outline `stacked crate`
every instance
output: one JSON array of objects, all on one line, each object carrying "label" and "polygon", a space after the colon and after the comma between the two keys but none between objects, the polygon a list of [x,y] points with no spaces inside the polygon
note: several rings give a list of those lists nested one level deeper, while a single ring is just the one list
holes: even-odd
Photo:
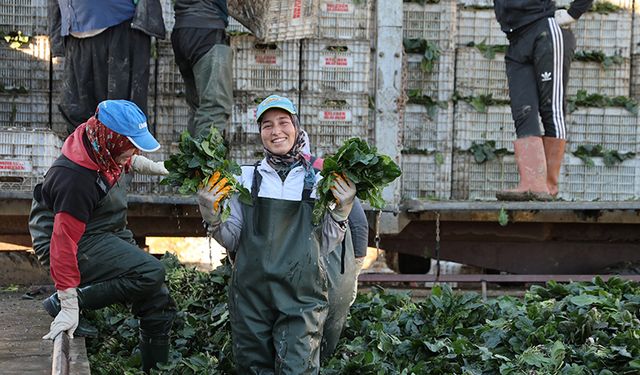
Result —
[{"label": "stacked crate", "polygon": [[402,189],[401,193],[403,198],[435,199],[449,199],[451,192],[451,178],[453,111],[452,97],[454,90],[455,45],[457,26],[457,8],[454,0],[446,0],[431,4],[403,3],[403,38],[410,40],[425,40],[431,49],[435,46],[438,53],[437,59],[429,61],[432,65],[431,70],[423,65],[424,54],[416,53],[404,53],[403,75],[407,101],[402,119],[401,133],[402,155]]},{"label": "stacked crate", "polygon": [[[613,167],[606,167],[600,158],[595,158],[594,166],[588,167],[578,158],[571,155],[581,145],[602,145],[605,150],[617,150],[621,152],[634,152],[638,139],[638,117],[620,107],[607,108],[579,108],[567,116],[568,145],[561,177],[561,197],[565,199],[624,199],[634,195],[634,189],[629,187],[628,181],[634,179],[636,160],[629,160]],[[489,105],[484,113],[477,111],[467,103],[460,101],[456,104],[454,126],[453,197],[457,199],[494,199],[495,191],[516,186],[518,175],[513,156],[503,156],[478,164],[469,150],[473,144],[495,143],[495,150],[504,149],[512,154],[515,135],[509,104]],[[631,53],[631,0],[620,0],[621,11],[607,14],[585,13],[572,28],[577,40],[577,51],[591,52],[596,51],[615,58],[615,63],[607,67],[597,62],[573,61],[567,91],[568,97],[575,96],[579,89],[589,93],[611,96],[628,96],[633,87],[630,79],[632,62]],[[509,99],[503,52],[491,59],[469,44],[504,45],[508,43],[495,19],[491,1],[479,1],[466,0],[459,10],[458,47],[456,55],[456,90],[463,98],[491,94],[493,99],[507,103]],[[578,181],[594,173],[599,177],[591,187]],[[568,6],[560,1],[559,6]],[[611,190],[605,191],[607,184]]]},{"label": "stacked crate", "polygon": [[301,66],[301,80],[300,117],[302,126],[309,135],[312,155],[323,156],[334,153],[347,140],[353,137],[368,138],[372,126],[369,120],[370,65],[371,55],[370,33],[372,0],[320,0],[318,38],[302,40]]},{"label": "stacked crate", "polygon": [[632,28],[633,31],[632,36],[631,79],[631,97],[640,102],[640,0],[637,0],[635,6],[633,15]]}]

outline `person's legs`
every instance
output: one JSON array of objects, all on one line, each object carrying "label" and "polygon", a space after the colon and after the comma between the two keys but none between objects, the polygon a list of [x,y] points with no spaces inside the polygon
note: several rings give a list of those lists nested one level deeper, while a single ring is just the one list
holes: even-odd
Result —
[{"label": "person's legs", "polygon": [[516,134],[517,138],[514,142],[514,152],[520,178],[519,184],[515,189],[497,192],[496,197],[500,200],[528,200],[532,199],[545,200],[550,199],[546,182],[547,177],[546,162],[538,113],[539,103],[537,99],[536,77],[534,67],[528,60],[528,54],[529,46],[526,40],[513,42],[510,46],[505,60],[511,103],[512,116],[515,123]]},{"label": "person's legs", "polygon": [[193,41],[191,29],[178,28],[174,30],[171,35],[172,48],[173,48],[175,60],[182,77],[185,84],[185,98],[190,111],[189,116],[188,127],[189,129],[193,128],[193,120],[197,106],[199,101],[193,71],[192,69],[193,63],[190,52],[192,51],[187,50]]},{"label": "person's legs", "polygon": [[575,48],[575,38],[570,30],[562,30],[556,23],[554,18],[548,18],[547,23],[547,32],[540,35],[536,40],[534,52],[534,63],[537,77],[539,77],[538,87],[540,102],[540,113],[546,134],[543,138],[545,154],[547,163],[547,183],[549,191],[553,196],[558,195],[558,185],[560,170],[564,156],[566,141],[566,124],[565,120],[566,106],[565,94],[569,76],[570,65]]}]

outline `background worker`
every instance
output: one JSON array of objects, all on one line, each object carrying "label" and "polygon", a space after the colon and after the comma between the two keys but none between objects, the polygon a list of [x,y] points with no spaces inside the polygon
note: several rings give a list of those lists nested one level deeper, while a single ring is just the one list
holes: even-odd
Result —
[{"label": "background worker", "polygon": [[[358,276],[362,268],[364,260],[367,254],[369,226],[364,210],[358,198],[355,198],[352,210],[348,217],[348,221],[353,247],[354,263],[355,269],[351,272],[342,272],[341,267],[329,267],[330,286],[328,295],[329,307],[327,318],[324,327],[320,352],[320,358],[321,362],[332,356],[336,348],[350,308],[357,295]],[[304,143],[302,150],[303,156],[317,172],[321,171],[325,160],[311,155],[309,137],[303,129]],[[343,298],[349,294],[353,298]]]},{"label": "background worker", "polygon": [[49,267],[57,292],[44,301],[45,310],[55,318],[45,339],[53,339],[64,330],[73,336],[79,323],[79,310],[84,309],[97,309],[117,303],[130,304],[133,314],[139,319],[140,341],[143,369],[146,373],[157,364],[168,360],[170,330],[176,313],[175,305],[165,285],[165,269],[156,258],[140,249],[134,241],[132,232],[127,229],[127,205],[126,192],[133,155],[140,151],[151,152],[161,147],[148,130],[146,117],[134,103],[123,100],[108,100],[100,103],[94,115],[76,129],[65,141],[61,155],[53,164],[47,173],[43,183],[36,186],[29,221],[34,251],[42,264]]},{"label": "background worker", "polygon": [[229,44],[229,38],[225,31],[228,21],[227,0],[175,0],[175,24],[171,36],[171,40],[177,65],[185,83],[185,97],[191,111],[188,127],[190,134],[195,137],[207,135],[210,127],[214,126],[224,135],[228,119],[230,118],[233,101],[232,82],[233,73],[232,68],[232,53]]},{"label": "background worker", "polygon": [[[512,190],[497,192],[496,197],[501,200],[548,200],[558,195],[558,182],[566,141],[565,113],[566,109],[565,92],[569,76],[570,65],[576,46],[575,37],[570,30],[563,28],[573,23],[591,7],[593,0],[574,0],[568,10],[556,10],[554,0],[494,0],[494,8],[497,19],[510,42],[505,58],[512,114],[514,120],[517,139],[514,143],[515,156],[520,178],[518,186]],[[540,126],[539,115],[542,120],[543,130]]]},{"label": "background worker", "polygon": [[48,0],[49,22],[49,29],[52,57],[65,56],[61,99],[58,107],[67,122],[67,133],[72,134],[76,127],[92,116],[96,107],[101,101],[109,99],[124,99],[132,101],[147,115],[147,97],[149,82],[149,66],[151,37],[165,39],[165,29],[159,0],[115,0],[103,1],[81,0]]},{"label": "background worker", "polygon": [[[199,194],[200,209],[204,219],[212,226],[214,238],[226,248],[234,262],[229,291],[229,302],[234,356],[238,374],[318,374],[320,367],[320,344],[328,309],[328,292],[331,267],[340,267],[342,253],[347,258],[344,262],[345,273],[354,272],[353,252],[347,222],[356,193],[355,184],[346,178],[337,178],[332,191],[338,203],[332,211],[326,213],[317,227],[311,223],[316,194],[315,188],[320,176],[304,158],[301,152],[304,141],[295,108],[290,100],[273,94],[267,98],[258,106],[256,116],[266,157],[254,166],[245,166],[237,180],[252,192],[252,204],[241,203],[235,194],[231,199],[231,215],[225,222],[220,222],[220,211],[214,211],[214,202],[227,192],[223,187],[214,187],[213,191],[201,190]],[[343,297],[349,300],[353,297],[349,294]]]}]

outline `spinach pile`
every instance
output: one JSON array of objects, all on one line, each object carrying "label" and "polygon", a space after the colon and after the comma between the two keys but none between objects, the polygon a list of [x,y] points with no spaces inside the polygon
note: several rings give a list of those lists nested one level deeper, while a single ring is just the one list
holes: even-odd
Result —
[{"label": "spinach pile", "polygon": [[603,162],[607,167],[611,167],[628,159],[633,159],[636,154],[632,152],[622,153],[616,150],[604,150],[602,145],[580,145],[575,152],[571,153],[575,156],[581,159],[588,167],[592,167],[595,165],[591,157],[603,157]]},{"label": "spinach pile", "polygon": [[[180,194],[189,194],[196,193],[200,188],[220,182],[220,186],[229,186],[229,194],[238,192],[242,201],[250,201],[250,193],[233,177],[242,173],[238,163],[227,159],[228,151],[222,136],[216,128],[211,127],[209,134],[204,137],[194,138],[186,131],[181,134],[179,145],[179,152],[170,156],[165,162],[165,166],[170,174],[159,183],[166,185],[177,186]],[[223,201],[215,203],[223,205],[222,220],[228,217],[230,210],[229,205]]]},{"label": "spinach pile", "polygon": [[[367,293],[360,293],[352,307],[336,353],[323,364],[321,375],[351,374],[457,374],[472,375],[505,374],[609,375],[640,374],[640,284],[613,277],[606,282],[599,278],[589,282],[562,284],[550,282],[543,286],[532,286],[522,298],[504,296],[484,302],[479,294],[454,292],[447,286],[436,286],[429,297],[416,301],[407,293],[392,293],[375,286]],[[167,284],[179,310],[171,335],[170,363],[161,366],[161,374],[234,374],[226,289],[230,276],[230,265],[226,263],[207,274],[178,264],[174,257],[165,255],[162,260],[167,270]],[[140,355],[136,348],[138,343],[138,323],[123,306],[111,306],[101,310],[88,312],[90,320],[99,328],[100,338],[86,340],[92,374],[140,374]]]},{"label": "spinach pile", "polygon": [[357,138],[351,138],[332,156],[325,159],[321,174],[323,178],[319,183],[317,189],[318,198],[313,209],[314,223],[319,223],[326,209],[334,203],[335,199],[331,191],[336,175],[346,175],[356,186],[358,198],[363,201],[368,201],[373,208],[382,209],[386,203],[381,195],[384,187],[401,175],[401,171],[397,164],[388,156],[379,154],[376,148],[368,145],[364,140]]}]

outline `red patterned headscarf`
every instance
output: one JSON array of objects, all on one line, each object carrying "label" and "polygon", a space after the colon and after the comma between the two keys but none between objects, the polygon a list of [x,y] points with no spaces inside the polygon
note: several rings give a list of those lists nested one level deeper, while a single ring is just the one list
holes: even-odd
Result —
[{"label": "red patterned headscarf", "polygon": [[135,147],[127,137],[119,134],[111,130],[104,125],[93,115],[85,124],[86,126],[85,131],[91,145],[91,150],[102,175],[107,179],[110,186],[115,184],[123,171],[128,171],[130,167],[131,159],[123,166],[117,164],[115,159],[126,151]]}]

